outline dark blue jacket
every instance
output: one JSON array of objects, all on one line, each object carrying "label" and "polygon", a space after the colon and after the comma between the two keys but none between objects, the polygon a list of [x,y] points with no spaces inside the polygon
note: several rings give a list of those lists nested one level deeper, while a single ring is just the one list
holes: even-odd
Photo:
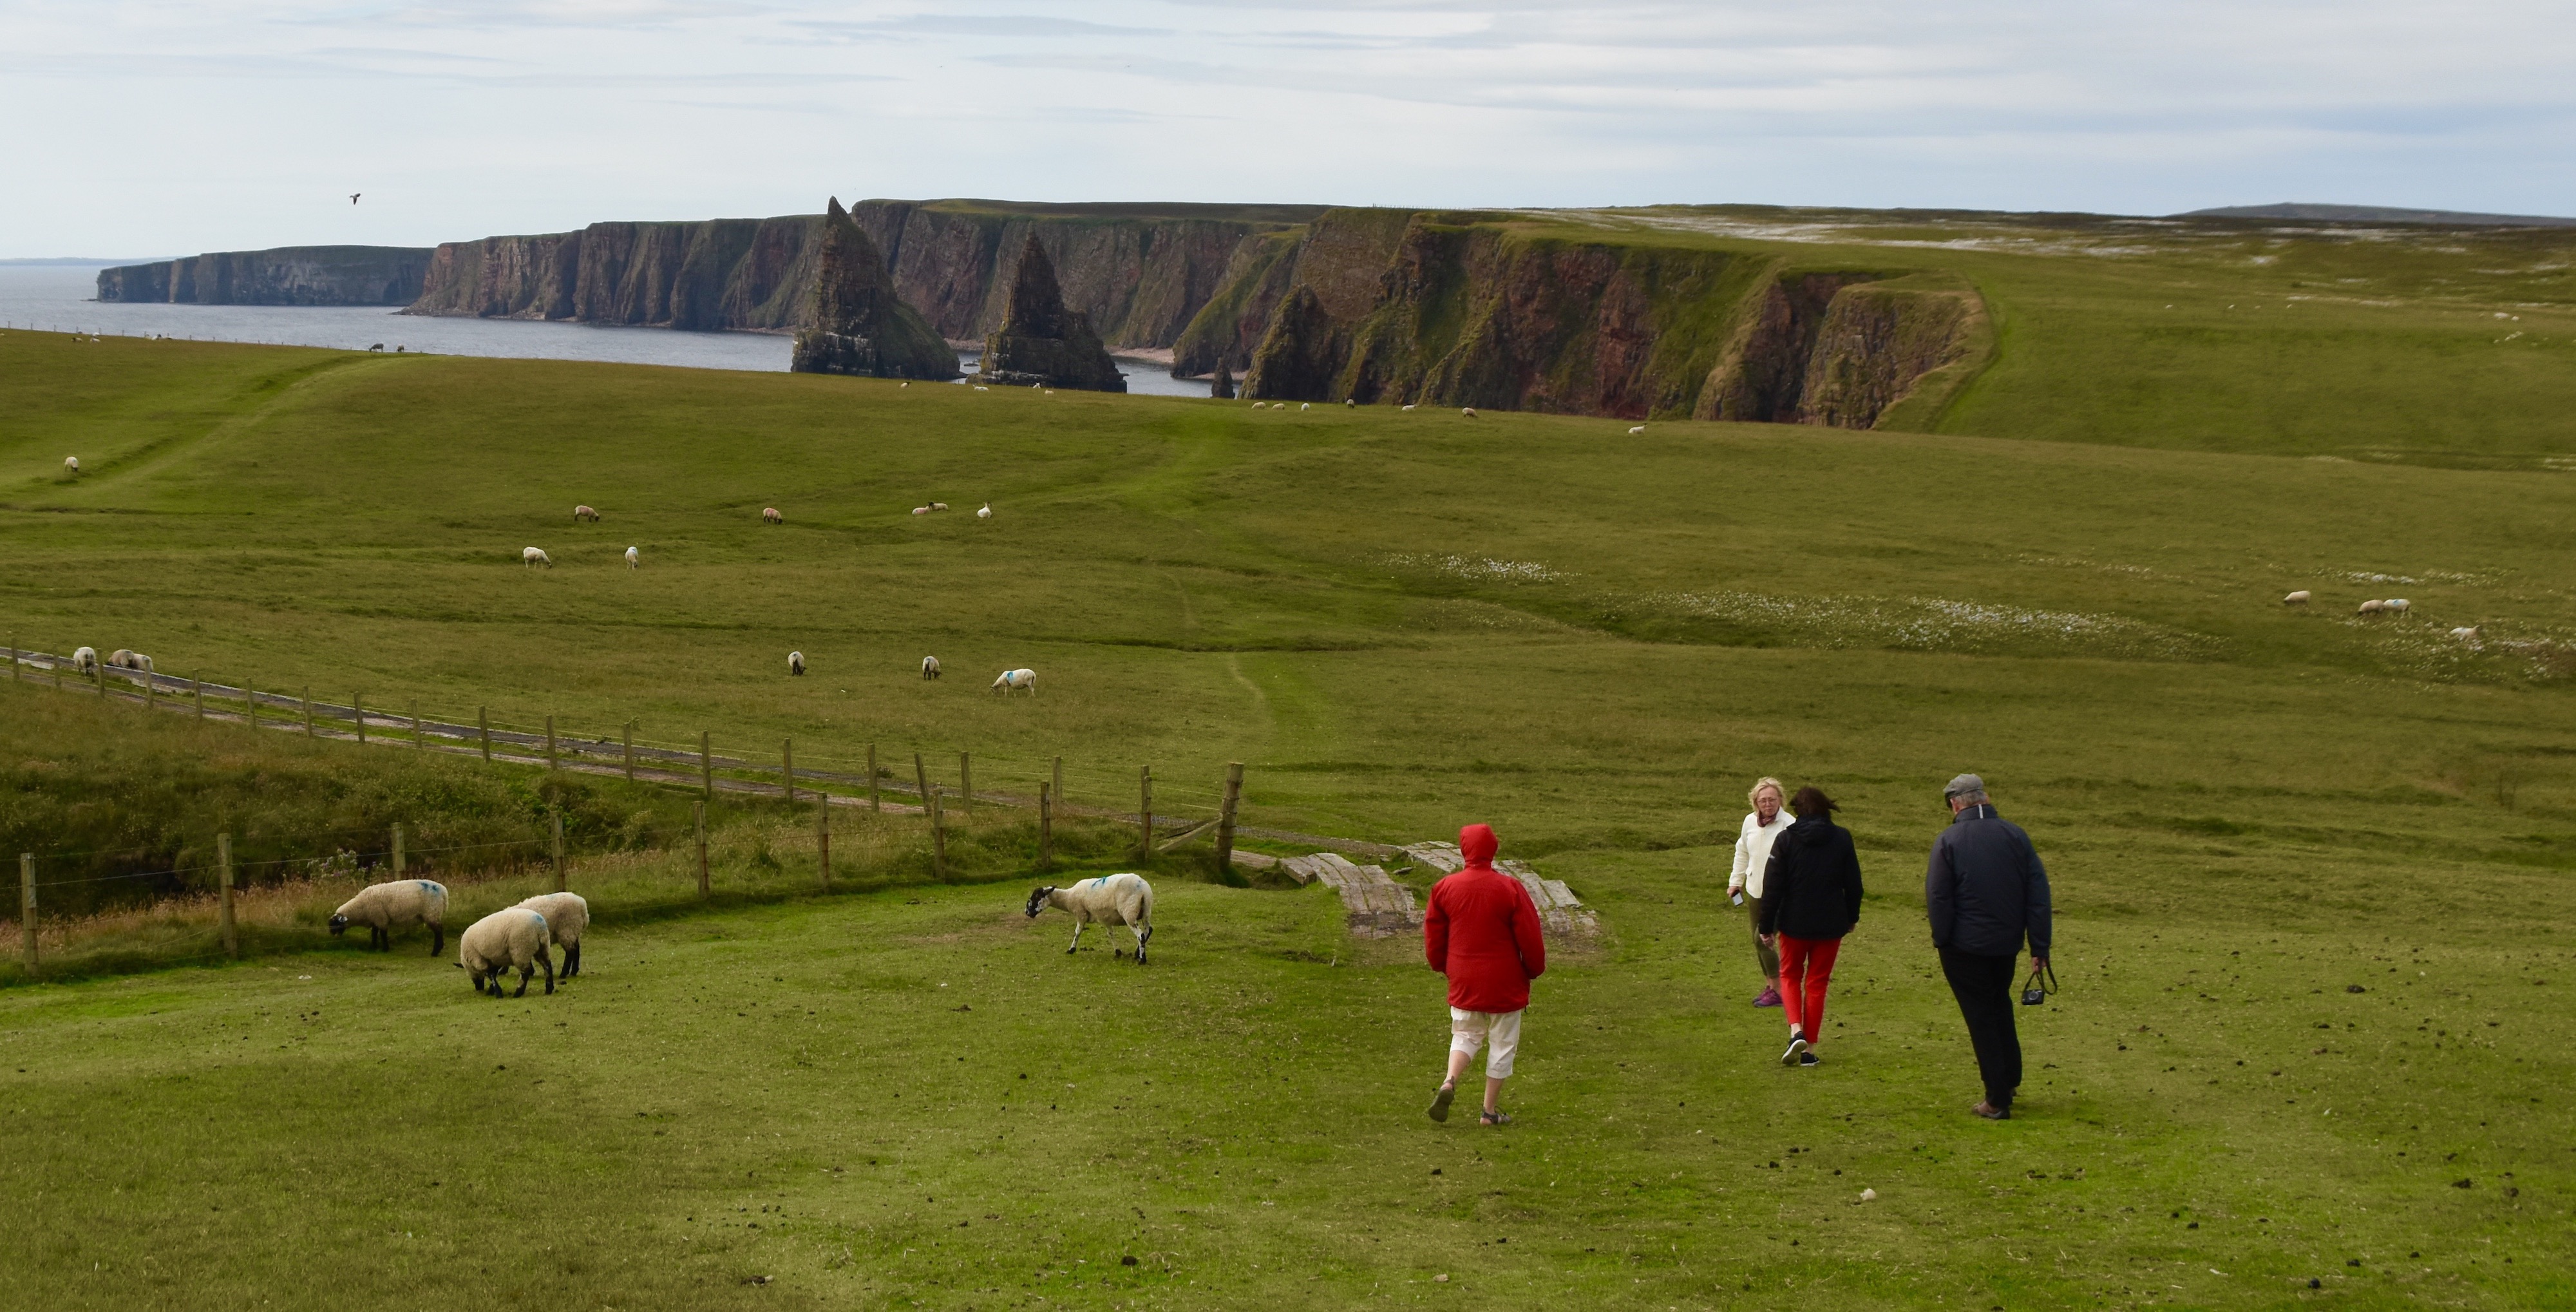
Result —
[{"label": "dark blue jacket", "polygon": [[1774,841],[1764,877],[1759,930],[1803,939],[1838,940],[1855,928],[1865,893],[1851,833],[1822,816],[1800,818]]},{"label": "dark blue jacket", "polygon": [[1934,944],[1939,948],[1986,956],[2016,956],[2026,938],[2033,956],[2048,956],[2052,939],[2050,892],[2045,869],[2023,829],[2000,818],[1990,804],[1962,809],[1932,844],[1924,896]]}]

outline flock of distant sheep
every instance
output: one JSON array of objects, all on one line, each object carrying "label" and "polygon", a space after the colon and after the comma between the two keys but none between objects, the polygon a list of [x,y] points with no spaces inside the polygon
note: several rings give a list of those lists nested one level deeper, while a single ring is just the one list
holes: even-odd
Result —
[{"label": "flock of distant sheep", "polygon": [[[2355,612],[2358,616],[2391,614],[2402,615],[2410,611],[2412,602],[2405,598],[2363,600]],[[2466,626],[2449,629],[2447,636],[2455,640],[2475,644],[2481,637],[2481,626]],[[2313,595],[2310,590],[2303,589],[2288,593],[2283,599],[2283,605],[2304,606],[2312,603]]]},{"label": "flock of distant sheep", "polygon": [[[991,685],[993,692],[1006,695],[1015,689],[1035,695],[1036,672],[1032,669],[1016,668],[1003,671]],[[522,562],[529,570],[541,566],[550,569],[555,565],[549,553],[540,547],[528,546],[521,553]],[[598,523],[601,518],[600,511],[587,504],[577,504],[572,514],[576,523]],[[803,676],[808,668],[802,651],[791,651],[786,659],[790,676]],[[941,666],[935,656],[925,656],[920,669],[925,681],[941,678]],[[784,513],[775,507],[765,507],[761,513],[765,524],[780,525],[784,523]],[[945,502],[933,502],[910,511],[917,516],[948,510]],[[640,550],[630,545],[623,554],[628,569],[640,567]],[[977,520],[990,520],[994,513],[988,501],[976,511]]]}]

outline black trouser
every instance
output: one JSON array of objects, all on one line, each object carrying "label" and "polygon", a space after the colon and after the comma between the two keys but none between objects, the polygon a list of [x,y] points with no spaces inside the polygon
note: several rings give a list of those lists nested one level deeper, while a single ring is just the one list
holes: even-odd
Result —
[{"label": "black trouser", "polygon": [[1980,1069],[1987,1103],[2000,1110],[2009,1110],[2022,1077],[2023,1061],[2017,1034],[2012,993],[2019,954],[1993,956],[1943,949],[1939,951],[1942,968],[1966,1022]]}]

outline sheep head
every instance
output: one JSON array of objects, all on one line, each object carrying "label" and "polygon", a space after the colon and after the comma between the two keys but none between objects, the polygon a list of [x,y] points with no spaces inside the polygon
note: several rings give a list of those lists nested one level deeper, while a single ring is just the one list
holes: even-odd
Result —
[{"label": "sheep head", "polygon": [[328,925],[329,933],[336,937],[344,934],[350,922],[346,915],[335,913],[329,918]]},{"label": "sheep head", "polygon": [[1025,915],[1029,918],[1034,918],[1050,905],[1057,890],[1055,886],[1040,886],[1031,893],[1025,908]]}]

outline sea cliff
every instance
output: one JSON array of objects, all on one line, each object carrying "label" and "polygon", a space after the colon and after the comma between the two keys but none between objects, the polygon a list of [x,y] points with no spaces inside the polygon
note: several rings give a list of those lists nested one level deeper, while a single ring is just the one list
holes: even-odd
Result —
[{"label": "sea cliff", "polygon": [[420,295],[433,253],[427,248],[360,246],[281,247],[262,251],[209,253],[175,260],[102,269],[97,277],[97,299],[104,302],[128,302],[300,306],[407,305]]}]

